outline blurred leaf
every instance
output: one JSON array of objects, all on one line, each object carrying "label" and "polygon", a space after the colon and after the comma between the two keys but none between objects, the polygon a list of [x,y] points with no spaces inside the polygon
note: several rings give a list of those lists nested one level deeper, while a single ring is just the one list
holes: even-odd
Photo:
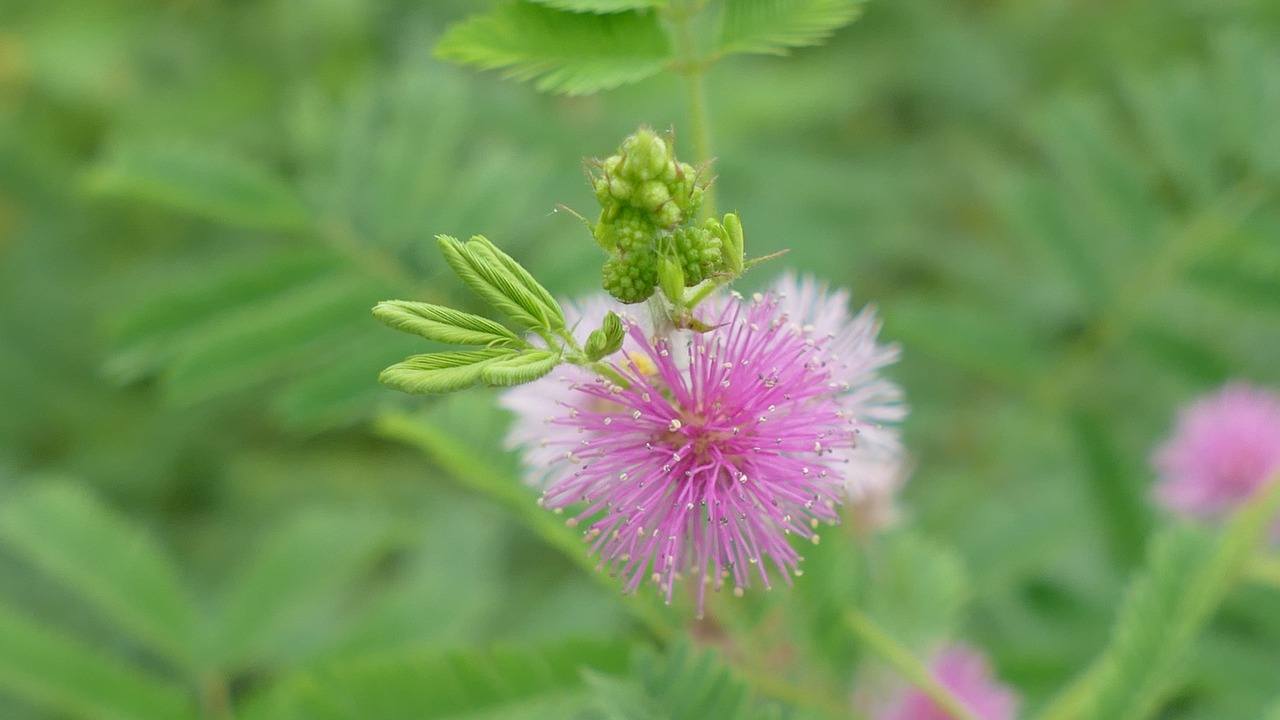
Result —
[{"label": "blurred leaf", "polygon": [[668,57],[667,40],[654,15],[629,12],[603,15],[562,12],[526,1],[498,6],[487,14],[474,16],[449,28],[436,47],[436,55],[444,60],[489,69],[505,69],[505,75],[519,80],[534,80],[536,89],[573,95],[588,94],[645,79],[662,71]]},{"label": "blurred leaf", "polygon": [[309,511],[296,517],[276,530],[244,564],[228,592],[215,642],[217,663],[228,669],[274,657],[282,651],[280,644],[297,625],[310,621],[313,613],[327,605],[362,574],[368,572],[378,553],[386,547],[389,527],[385,519],[356,512]]},{"label": "blurred leaf", "polygon": [[0,687],[52,711],[95,720],[175,720],[195,717],[193,703],[187,692],[157,679],[147,677],[117,658],[102,655],[71,638],[62,636],[38,625],[7,607],[0,605]]},{"label": "blurred leaf", "polygon": [[865,0],[726,0],[722,28],[718,46],[722,53],[757,53],[783,55],[791,48],[817,45],[829,37],[837,29],[854,21],[861,13]]},{"label": "blurred leaf", "polygon": [[530,0],[538,4],[557,9],[573,12],[614,13],[632,10],[642,10],[661,6],[668,0]]},{"label": "blurred leaf", "polygon": [[981,309],[921,300],[901,302],[885,312],[887,334],[900,340],[905,346],[932,353],[943,359],[952,361],[971,371],[999,380],[1016,384],[1024,383],[1048,362],[1029,329],[1020,327],[1017,320],[995,309]]},{"label": "blurred leaf", "polygon": [[88,170],[87,186],[94,194],[153,203],[228,224],[254,228],[288,230],[303,228],[307,222],[307,211],[290,187],[268,170],[231,151],[194,144],[119,145]]},{"label": "blurred leaf", "polygon": [[581,710],[588,697],[582,676],[585,670],[617,675],[626,669],[630,646],[620,641],[582,641],[551,645],[463,651],[442,655],[399,654],[338,663],[322,670],[289,680],[266,696],[242,716],[247,720],[289,720],[296,718],[331,720],[378,718],[382,720],[407,720],[491,717],[550,718],[573,717],[574,710]]},{"label": "blurred leaf", "polygon": [[179,402],[196,402],[227,392],[246,388],[287,372],[317,347],[359,336],[368,322],[367,307],[379,289],[357,276],[337,274],[286,288],[261,301],[227,311],[194,325],[185,341],[176,347],[165,381],[170,399]]},{"label": "blurred leaf", "polygon": [[1184,669],[1193,643],[1242,573],[1264,537],[1280,503],[1280,481],[1264,495],[1251,502],[1230,521],[1216,540],[1195,528],[1180,525],[1159,535],[1154,541],[1145,574],[1133,583],[1119,612],[1111,644],[1096,667],[1087,717],[1139,720],[1152,716],[1162,705]]},{"label": "blurred leaf", "polygon": [[708,649],[696,650],[686,639],[675,644],[663,655],[650,651],[642,651],[637,656],[632,673],[651,706],[660,710],[656,717],[672,720],[701,720],[705,718],[719,718],[730,720],[760,717],[759,709],[754,707],[748,685],[730,669],[716,652]]},{"label": "blurred leaf", "polygon": [[1212,91],[1201,72],[1187,67],[1151,76],[1130,77],[1122,86],[1139,127],[1151,149],[1166,168],[1185,197],[1203,201],[1211,200],[1221,184],[1215,157],[1221,149],[1215,134],[1223,109],[1205,103],[1204,98]]},{"label": "blurred leaf", "polygon": [[1234,264],[1221,263],[1212,265],[1206,264],[1192,269],[1189,274],[1190,280],[1204,288],[1232,301],[1245,308],[1266,308],[1274,310],[1280,309],[1280,273],[1270,274],[1255,268],[1238,268]]},{"label": "blurred leaf", "polygon": [[1141,490],[1134,481],[1136,469],[1115,445],[1110,424],[1096,415],[1081,410],[1071,418],[1071,427],[1080,448],[1087,481],[1098,519],[1106,533],[1106,539],[1116,566],[1125,569],[1136,566],[1141,560],[1144,539],[1148,533],[1149,512]]},{"label": "blurred leaf", "polygon": [[1233,363],[1227,358],[1216,352],[1206,343],[1186,337],[1174,329],[1160,326],[1153,322],[1147,322],[1139,325],[1134,332],[1134,339],[1139,349],[1145,352],[1166,367],[1181,372],[1194,381],[1205,385],[1220,383],[1230,376]]},{"label": "blurred leaf", "polygon": [[184,269],[168,268],[158,279],[148,278],[142,299],[135,304],[123,306],[109,324],[111,335],[120,348],[107,362],[108,372],[121,380],[132,380],[154,371],[180,354],[182,346],[201,331],[207,320],[235,312],[237,308],[269,307],[269,298],[286,287],[301,287],[338,271],[340,265],[331,254],[286,246],[263,252],[257,247],[248,252],[221,252],[217,258]]},{"label": "blurred leaf", "polygon": [[867,610],[883,628],[914,651],[922,654],[953,635],[969,594],[968,582],[959,558],[954,552],[914,533],[898,531],[879,538],[874,553],[872,574],[867,581]]},{"label": "blurred leaf", "polygon": [[7,498],[0,512],[0,538],[64,586],[87,599],[97,612],[176,662],[190,666],[198,665],[203,655],[195,633],[200,618],[170,559],[143,532],[98,503],[78,486],[65,483],[45,483]]}]

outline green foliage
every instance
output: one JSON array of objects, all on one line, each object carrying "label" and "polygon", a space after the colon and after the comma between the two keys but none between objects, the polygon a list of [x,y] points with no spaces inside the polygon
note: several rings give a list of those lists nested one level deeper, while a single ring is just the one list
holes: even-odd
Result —
[{"label": "green foliage", "polygon": [[522,80],[533,80],[539,90],[575,95],[592,93],[645,79],[661,71],[668,58],[667,42],[655,14],[630,11],[606,14],[564,12],[542,5],[523,1],[501,5],[485,15],[479,15],[452,26],[436,46],[436,55],[442,59],[485,69],[504,69],[507,76]]},{"label": "green foliage", "polygon": [[1182,673],[1192,646],[1266,536],[1280,504],[1280,482],[1267,493],[1253,502],[1234,518],[1215,541],[1193,527],[1176,527],[1161,534],[1153,542],[1145,574],[1131,586],[1116,622],[1112,643],[1096,667],[1096,676],[1090,680],[1092,702],[1086,704],[1085,717],[1142,719],[1155,715]]},{"label": "green foliage", "polygon": [[[374,380],[390,360],[445,349],[369,321],[375,302],[400,297],[485,316],[439,260],[430,236],[497,237],[556,298],[590,289],[600,267],[585,236],[551,208],[589,204],[577,166],[642,121],[698,144],[673,78],[655,78],[595,99],[546,99],[515,85],[454,71],[426,57],[443,33],[489,61],[563,91],[585,92],[656,74],[705,68],[728,55],[726,35],[771,54],[821,34],[854,4],[708,1],[707,3],[558,0],[488,10],[463,1],[189,3],[144,11],[130,2],[0,3],[0,717],[218,716],[219,687],[237,717],[271,717],[268,699],[301,681],[389,656],[437,659],[450,649],[515,642],[531,651],[576,632],[641,632],[676,639],[687,629],[650,595],[619,597],[579,540],[519,482],[512,456],[495,453],[507,417],[476,389],[460,398],[399,398]],[[727,662],[751,677],[749,695],[787,694],[780,715],[813,698],[847,710],[849,697],[879,679],[862,671],[873,662],[843,628],[840,611],[856,601],[888,628],[901,604],[991,654],[1028,709],[1040,708],[1105,647],[1129,568],[1140,562],[1153,510],[1149,457],[1181,403],[1229,378],[1280,386],[1275,326],[1280,311],[1280,19],[1273,2],[1060,4],[1033,8],[1016,0],[872,2],[858,31],[793,59],[736,57],[703,75],[722,210],[743,208],[756,249],[875,302],[904,359],[891,373],[907,390],[913,413],[904,427],[915,470],[901,502],[913,529],[863,555],[850,538],[806,548],[805,573],[793,588],[745,597],[698,636],[728,647]],[[1276,714],[1274,589],[1261,583],[1233,591],[1190,643],[1172,620],[1166,638],[1142,629],[1115,636],[1127,678],[1087,672],[1075,689],[1093,707],[1094,684],[1111,677],[1104,701],[1118,712],[1158,705],[1167,720],[1251,720]],[[665,716],[660,688],[651,692],[634,668],[576,676],[564,697],[514,704],[509,715],[582,710],[586,717]],[[228,621],[249,563],[261,588],[239,600],[239,658],[207,674],[183,660],[200,646],[171,635],[187,625],[169,612],[176,596],[203,638]],[[318,503],[336,532],[313,525],[278,567],[259,558]],[[386,404],[414,402],[432,419],[409,449],[382,439],[406,439]],[[957,618],[944,581],[962,558],[969,610]],[[367,507],[386,508],[399,519],[390,539],[355,520]],[[1150,611],[1190,618],[1192,601],[1152,599]],[[77,478],[78,494],[17,478],[56,475]],[[752,273],[741,289],[759,289],[771,276]]]},{"label": "green foliage", "polygon": [[641,10],[654,7],[661,7],[666,0],[531,0],[545,6],[572,12],[612,13],[633,10]]},{"label": "green foliage", "polygon": [[746,683],[733,672],[715,651],[694,649],[688,642],[679,642],[664,655],[648,650],[637,652],[629,677],[619,678],[593,672],[587,676],[595,695],[601,715],[609,720],[696,720],[700,718],[722,718],[726,720],[749,720],[774,716],[771,711],[761,706],[751,695]]},{"label": "green foliage", "polygon": [[230,151],[189,143],[121,144],[110,149],[108,154],[87,170],[86,185],[94,195],[146,202],[237,226],[274,230],[295,230],[303,228],[309,215],[291,187],[269,170]]},{"label": "green foliage", "polygon": [[873,552],[871,573],[866,577],[867,609],[883,628],[923,656],[956,634],[964,607],[969,597],[968,582],[960,560],[952,551],[916,534],[905,532],[895,532],[883,538]]},{"label": "green foliage", "polygon": [[106,656],[71,638],[41,626],[0,603],[0,687],[39,705],[80,718],[99,720],[179,720],[195,717],[192,699],[182,689],[159,679],[151,678],[117,658]]},{"label": "green foliage", "polygon": [[541,717],[571,717],[586,706],[588,697],[583,677],[584,670],[615,675],[625,669],[630,647],[615,641],[577,640],[539,647],[516,647],[463,651],[440,655],[401,654],[334,665],[291,680],[261,708],[262,715],[250,714],[248,718],[304,718],[322,720],[375,717],[396,720],[400,718]]},{"label": "green foliage", "polygon": [[358,580],[389,545],[389,530],[386,518],[352,513],[310,512],[296,516],[278,528],[245,561],[227,589],[219,619],[213,626],[211,648],[217,667],[246,667],[278,660],[286,651],[288,641]]},{"label": "green foliage", "polygon": [[0,511],[0,539],[62,585],[86,599],[98,613],[177,663],[192,665],[202,663],[197,611],[171,560],[145,534],[113,515],[79,486],[59,483],[37,486],[20,495],[8,497]]},{"label": "green foliage", "polygon": [[757,53],[781,55],[793,48],[816,45],[829,38],[835,30],[852,22],[861,14],[865,0],[725,0],[722,29],[717,45],[721,53]]}]

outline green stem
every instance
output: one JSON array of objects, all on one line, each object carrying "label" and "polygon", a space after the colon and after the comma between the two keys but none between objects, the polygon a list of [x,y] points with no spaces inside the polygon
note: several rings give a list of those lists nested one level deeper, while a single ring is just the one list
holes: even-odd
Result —
[{"label": "green stem", "polygon": [[[699,58],[692,28],[693,19],[702,11],[704,3],[700,0],[692,0],[685,2],[673,2],[668,7],[668,16],[672,29],[671,36],[677,51],[678,62],[672,66],[673,70],[682,77],[695,157],[695,166],[700,169],[708,167],[713,158],[705,76],[705,72],[710,63],[707,58]],[[714,183],[708,183],[705,189],[704,199],[699,215],[702,220],[716,216]]]},{"label": "green stem", "polygon": [[[418,449],[442,468],[461,485],[493,500],[520,520],[523,524],[548,545],[560,552],[589,574],[596,577],[613,589],[617,586],[598,570],[597,564],[588,557],[581,538],[567,529],[559,517],[540,507],[529,491],[506,473],[480,458],[447,433],[407,414],[393,411],[379,416],[374,423],[375,432],[384,437],[401,441]],[[637,596],[624,596],[623,605],[658,641],[667,642],[673,637],[674,631],[669,619],[650,602]]]},{"label": "green stem", "polygon": [[200,680],[200,703],[203,717],[207,720],[232,720],[234,717],[229,687],[225,677],[220,674],[215,673],[203,676]]},{"label": "green stem", "polygon": [[933,702],[955,720],[980,720],[933,676],[925,664],[910,651],[882,629],[867,615],[855,607],[847,609],[844,616],[845,624],[866,646],[906,679],[930,697]]}]

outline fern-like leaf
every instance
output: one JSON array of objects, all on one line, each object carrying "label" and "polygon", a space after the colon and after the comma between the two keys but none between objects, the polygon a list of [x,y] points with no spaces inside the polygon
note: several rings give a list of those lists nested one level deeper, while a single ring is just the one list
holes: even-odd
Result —
[{"label": "fern-like leaf", "polygon": [[89,191],[98,195],[142,201],[232,225],[265,229],[300,229],[308,222],[308,211],[290,187],[267,168],[224,149],[214,149],[190,143],[151,143],[143,145],[119,145],[87,171],[86,182]]},{"label": "fern-like leaf", "polygon": [[1264,536],[1280,502],[1280,483],[1276,483],[1267,494],[1250,504],[1231,521],[1216,541],[1200,530],[1178,527],[1156,538],[1145,575],[1133,585],[1119,614],[1111,645],[1094,671],[1089,717],[1140,720],[1153,716],[1179,679],[1195,639],[1226,596]]},{"label": "fern-like leaf", "polygon": [[587,677],[595,692],[597,705],[606,717],[621,720],[639,720],[653,718],[668,720],[700,720],[707,717],[722,720],[753,720],[763,717],[761,708],[753,701],[748,685],[712,651],[697,651],[687,642],[679,642],[664,657],[648,650],[636,654],[630,677],[622,680],[593,674]]},{"label": "fern-like leaf", "polygon": [[400,654],[339,663],[317,672],[293,679],[254,702],[244,718],[339,720],[374,717],[388,720],[430,718],[521,717],[573,717],[589,700],[583,677],[584,670],[617,675],[625,670],[629,653],[628,645],[612,641],[571,641],[556,645],[459,652],[442,655]]},{"label": "fern-like leaf", "polygon": [[752,53],[782,55],[792,48],[818,45],[839,28],[854,21],[862,11],[864,0],[726,0],[719,48],[722,53]]},{"label": "fern-like leaf", "polygon": [[487,69],[505,69],[506,76],[521,80],[533,80],[538,90],[573,95],[588,94],[642,80],[660,72],[668,58],[668,44],[656,17],[651,13],[627,12],[606,15],[564,12],[526,1],[499,7],[487,14],[472,17],[449,28],[436,48],[436,55],[444,60]]},{"label": "fern-like leaf", "polygon": [[104,655],[73,638],[39,625],[18,612],[0,604],[0,688],[44,708],[67,713],[66,717],[83,718],[87,720],[183,720],[194,717],[192,704],[183,689],[144,674],[120,658]]}]

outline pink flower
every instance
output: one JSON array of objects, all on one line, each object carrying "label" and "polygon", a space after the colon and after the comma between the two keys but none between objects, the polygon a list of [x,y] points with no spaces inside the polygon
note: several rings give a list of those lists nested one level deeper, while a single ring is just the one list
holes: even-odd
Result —
[{"label": "pink flower", "polygon": [[[748,300],[735,296],[708,301],[703,320],[718,328],[701,334],[672,330],[653,338],[641,320],[627,316],[628,336],[612,365],[630,384],[624,388],[576,367],[562,367],[549,377],[504,393],[501,403],[519,416],[507,441],[521,448],[531,482],[544,489],[543,504],[560,512],[576,505],[570,525],[586,524],[585,536],[604,567],[621,576],[628,592],[650,579],[671,599],[676,580],[687,574],[697,575],[700,606],[708,585],[718,589],[728,580],[739,593],[756,577],[768,588],[772,567],[788,582],[801,558],[785,537],[793,533],[817,542],[817,524],[837,521],[836,508],[854,479],[901,456],[896,433],[877,424],[902,417],[897,387],[879,380],[875,372],[897,355],[873,343],[878,326],[868,311],[853,320],[831,303],[848,301],[811,283],[783,280],[780,292]],[[612,303],[602,299],[581,307],[584,327],[594,327]]]},{"label": "pink flower", "polygon": [[[980,652],[963,645],[955,645],[937,652],[929,664],[934,678],[980,720],[1012,720],[1016,717],[1017,697],[1009,688],[996,682],[988,662]],[[937,706],[929,696],[919,689],[912,688],[891,707],[876,716],[876,720],[954,720],[953,716]]]},{"label": "pink flower", "polygon": [[1154,452],[1153,463],[1160,476],[1154,494],[1161,504],[1177,513],[1199,518],[1216,518],[1228,513],[1249,499],[1280,471],[1280,394],[1241,383],[1233,383],[1181,410],[1172,436]]}]

